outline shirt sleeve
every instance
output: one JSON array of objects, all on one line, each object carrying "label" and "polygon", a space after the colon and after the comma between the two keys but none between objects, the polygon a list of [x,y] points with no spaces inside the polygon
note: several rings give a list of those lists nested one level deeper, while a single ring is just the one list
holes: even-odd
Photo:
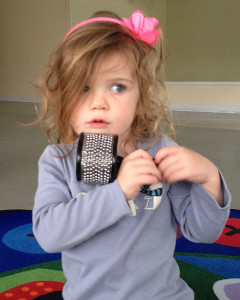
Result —
[{"label": "shirt sleeve", "polygon": [[220,236],[228,218],[230,210],[231,196],[229,192],[225,181],[220,171],[219,173],[221,178],[224,197],[224,206],[220,207],[216,200],[206,191],[202,185],[188,182],[180,182],[170,186],[168,193],[173,209],[175,215],[180,225],[183,235],[189,240],[193,242],[204,243],[214,243]]},{"label": "shirt sleeve", "polygon": [[63,159],[54,157],[50,155],[48,147],[42,155],[39,161],[39,168],[38,185],[33,212],[33,232],[41,247],[48,252],[57,252],[74,247],[101,231],[111,226],[119,221],[126,216],[130,215],[131,211],[116,179],[113,183],[91,189],[87,192],[83,192],[79,187],[79,192],[74,196],[72,195],[67,182],[66,173],[64,172]]},{"label": "shirt sleeve", "polygon": [[[172,207],[175,216],[180,225],[183,234],[189,241],[200,243],[212,243],[216,241],[221,234],[229,215],[231,202],[231,196],[226,183],[221,172],[219,171],[222,184],[224,199],[224,206],[220,207],[217,202],[210,193],[207,192],[201,184],[197,184],[185,181],[180,182],[170,185],[168,189],[168,194]],[[178,146],[175,142],[164,138],[163,143],[164,147],[173,145]]]}]

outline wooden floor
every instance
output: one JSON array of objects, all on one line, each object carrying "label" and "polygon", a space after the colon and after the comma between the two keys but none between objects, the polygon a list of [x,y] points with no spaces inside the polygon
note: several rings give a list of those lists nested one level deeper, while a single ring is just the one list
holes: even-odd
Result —
[{"label": "wooden floor", "polygon": [[[34,107],[32,103],[4,102],[0,102],[0,134],[1,138],[0,157],[0,209],[32,209],[34,196],[37,185],[37,163],[40,155],[47,144],[47,139],[38,127],[25,128],[20,126],[17,122],[30,122],[34,120]],[[240,209],[240,114],[181,112],[175,112],[173,113],[176,130],[177,142],[181,145],[188,147],[204,155],[213,161],[222,171],[232,194],[232,209]]]}]

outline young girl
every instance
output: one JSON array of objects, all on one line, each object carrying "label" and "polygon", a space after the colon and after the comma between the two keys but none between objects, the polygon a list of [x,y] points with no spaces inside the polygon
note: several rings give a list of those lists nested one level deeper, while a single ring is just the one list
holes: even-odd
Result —
[{"label": "young girl", "polygon": [[[63,290],[63,298],[69,300],[85,299],[110,300],[182,299],[187,300],[194,299],[194,293],[179,276],[179,268],[173,257],[176,240],[176,218],[185,237],[194,242],[212,243],[220,236],[228,216],[230,205],[230,196],[223,178],[215,165],[204,157],[188,149],[178,146],[164,135],[164,126],[158,126],[167,124],[173,133],[172,127],[166,113],[166,105],[163,100],[163,85],[158,76],[161,63],[161,51],[162,31],[155,28],[159,22],[154,18],[145,18],[141,11],[135,11],[129,19],[122,19],[99,16],[83,21],[70,30],[51,57],[49,68],[42,84],[44,96],[44,104],[38,120],[43,120],[46,131],[52,144],[46,148],[39,161],[39,180],[33,213],[33,222],[34,234],[42,248],[49,252],[61,252],[63,270],[67,281]],[[78,137],[80,133],[118,134],[118,155],[124,158],[116,178],[113,182],[105,185],[87,184],[76,179],[76,157]]]}]

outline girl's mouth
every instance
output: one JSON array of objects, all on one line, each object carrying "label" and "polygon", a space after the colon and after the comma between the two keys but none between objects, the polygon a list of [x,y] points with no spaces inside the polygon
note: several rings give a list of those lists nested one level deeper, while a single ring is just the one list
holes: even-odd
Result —
[{"label": "girl's mouth", "polygon": [[108,126],[106,125],[110,124],[104,120],[100,119],[94,119],[90,121],[89,124],[91,127],[96,128],[104,128]]}]

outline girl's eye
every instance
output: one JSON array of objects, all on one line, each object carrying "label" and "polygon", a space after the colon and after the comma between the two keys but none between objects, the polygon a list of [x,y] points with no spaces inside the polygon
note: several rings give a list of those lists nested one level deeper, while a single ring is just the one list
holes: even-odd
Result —
[{"label": "girl's eye", "polygon": [[114,84],[111,88],[112,92],[117,93],[122,93],[125,89],[125,87],[123,85],[119,84]]},{"label": "girl's eye", "polygon": [[89,87],[88,86],[84,87],[83,92],[83,93],[87,93],[89,89]]}]

